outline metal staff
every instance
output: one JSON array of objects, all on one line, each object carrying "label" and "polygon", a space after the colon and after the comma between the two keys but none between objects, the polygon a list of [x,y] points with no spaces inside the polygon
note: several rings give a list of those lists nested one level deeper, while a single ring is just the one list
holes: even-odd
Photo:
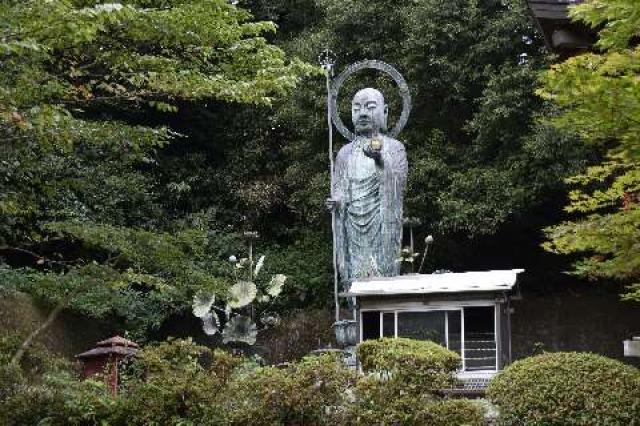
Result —
[{"label": "metal staff", "polygon": [[[325,72],[327,95],[327,115],[328,135],[329,145],[328,150],[330,178],[330,196],[333,196],[332,192],[334,185],[334,167],[333,144],[333,132],[331,104],[331,80],[333,76],[333,72],[335,61],[335,56],[328,48],[319,55],[319,62]],[[331,208],[331,215],[332,237],[332,245],[334,292],[335,314],[335,320],[337,323],[340,319],[340,307],[338,295],[338,275],[337,260],[335,208]]]}]

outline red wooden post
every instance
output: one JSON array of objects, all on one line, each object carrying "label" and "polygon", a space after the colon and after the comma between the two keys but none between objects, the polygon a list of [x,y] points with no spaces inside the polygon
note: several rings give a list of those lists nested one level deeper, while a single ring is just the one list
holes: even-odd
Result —
[{"label": "red wooden post", "polygon": [[83,362],[83,368],[82,375],[84,379],[104,374],[106,383],[113,395],[116,395],[119,383],[118,370],[119,363],[124,359],[136,355],[139,349],[139,345],[134,342],[119,336],[115,336],[111,338],[97,343],[97,347],[75,356]]}]

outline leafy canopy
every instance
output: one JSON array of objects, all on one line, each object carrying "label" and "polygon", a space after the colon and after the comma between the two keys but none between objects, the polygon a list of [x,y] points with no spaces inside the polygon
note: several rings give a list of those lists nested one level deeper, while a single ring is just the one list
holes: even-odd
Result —
[{"label": "leafy canopy", "polygon": [[[95,123],[78,118],[88,109],[106,106],[136,109],[152,106],[162,111],[174,111],[179,101],[208,99],[269,105],[275,96],[285,94],[294,87],[301,73],[310,72],[310,68],[299,61],[287,62],[283,51],[268,43],[263,35],[276,29],[270,22],[249,22],[250,14],[221,0],[171,1],[135,1],[103,4],[97,1],[35,0],[23,2],[5,2],[0,8],[3,62],[4,71],[0,83],[0,112],[8,131],[28,133],[50,144],[55,141],[72,142],[80,137],[111,142],[118,125],[112,122]],[[129,131],[139,131],[126,141],[135,146],[165,142],[168,134],[135,127]]]},{"label": "leafy canopy", "polygon": [[270,106],[274,100],[290,93],[302,77],[316,71],[312,66],[286,56],[283,50],[266,41],[276,28],[272,22],[254,21],[249,13],[223,0],[146,0],[111,3],[83,0],[33,0],[3,2],[0,6],[0,159],[0,254],[7,264],[0,269],[2,286],[22,289],[51,303],[64,304],[95,318],[115,314],[137,338],[145,338],[172,314],[188,308],[196,290],[225,295],[231,275],[219,266],[215,234],[205,212],[182,210],[177,202],[184,187],[180,182],[161,182],[158,178],[158,153],[178,138],[185,139],[170,128],[170,118],[182,108],[209,103]]},{"label": "leafy canopy", "polygon": [[579,135],[585,143],[595,145],[606,151],[606,161],[587,169],[584,173],[566,180],[576,188],[570,194],[566,211],[573,214],[573,219],[546,230],[549,241],[544,246],[547,250],[567,254],[579,253],[584,257],[575,264],[575,273],[592,278],[616,279],[632,283],[625,298],[640,300],[640,248],[637,244],[640,226],[640,207],[638,198],[640,187],[640,170],[638,162],[640,158],[640,48],[634,40],[640,33],[640,4],[632,0],[588,1],[571,9],[571,18],[595,28],[601,28],[597,45],[598,51],[574,57],[554,66],[543,74],[540,94],[560,106],[562,112],[552,120],[558,128]]}]

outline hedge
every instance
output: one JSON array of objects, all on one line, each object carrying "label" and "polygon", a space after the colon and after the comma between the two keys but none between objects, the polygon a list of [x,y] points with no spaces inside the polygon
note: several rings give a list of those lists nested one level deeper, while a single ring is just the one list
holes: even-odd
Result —
[{"label": "hedge", "polygon": [[455,381],[454,372],[462,365],[458,354],[445,348],[437,343],[403,338],[383,338],[376,340],[369,340],[360,344],[357,349],[358,358],[364,372],[376,372],[383,375],[387,374],[402,384],[405,391],[414,392],[432,392],[444,388],[451,387]]},{"label": "hedge", "polygon": [[640,371],[618,361],[590,353],[561,352],[559,353],[547,353],[515,362],[496,377],[490,384],[487,395],[492,402],[499,406],[501,425],[640,425]]}]

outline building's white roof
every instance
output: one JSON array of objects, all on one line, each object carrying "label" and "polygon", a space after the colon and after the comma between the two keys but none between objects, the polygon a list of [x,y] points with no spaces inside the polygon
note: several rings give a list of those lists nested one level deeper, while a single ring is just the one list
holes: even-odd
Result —
[{"label": "building's white roof", "polygon": [[513,269],[511,270],[497,270],[454,273],[405,275],[396,277],[377,277],[353,282],[349,292],[344,295],[348,296],[389,295],[416,294],[449,293],[510,291],[516,283],[517,274],[524,272],[524,269]]}]

